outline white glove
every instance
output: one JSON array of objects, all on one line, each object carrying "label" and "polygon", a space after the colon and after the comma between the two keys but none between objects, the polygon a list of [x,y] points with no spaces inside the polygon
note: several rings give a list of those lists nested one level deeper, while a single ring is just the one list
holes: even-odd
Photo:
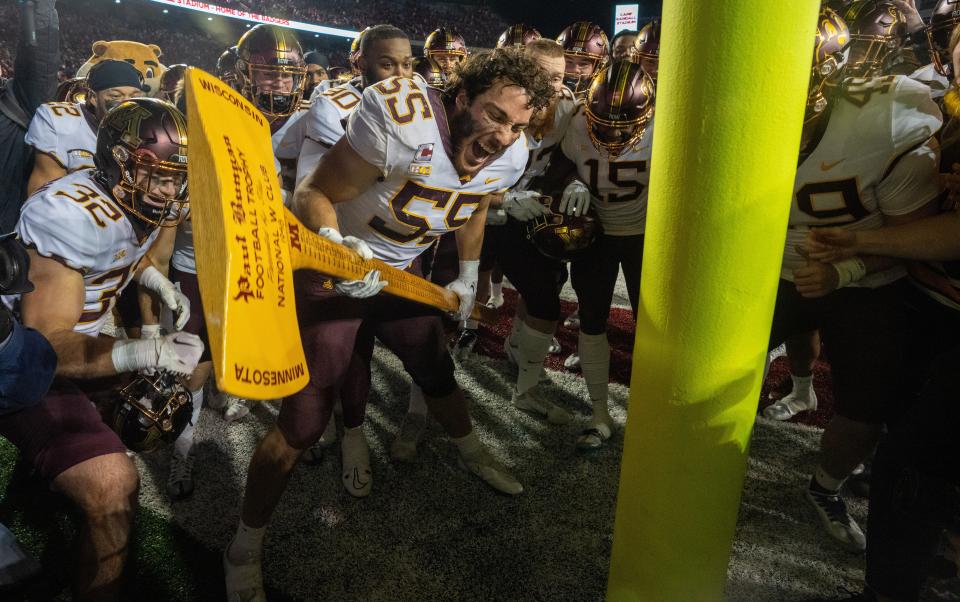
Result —
[{"label": "white glove", "polygon": [[[380,279],[380,270],[372,270],[366,273],[362,280],[338,281],[335,285],[335,291],[344,296],[360,299],[371,297],[379,293],[389,283]],[[335,243],[343,245],[357,253],[364,260],[374,259],[372,251],[364,241],[352,236],[342,237],[338,231],[332,228],[324,227],[316,231],[319,235]]]},{"label": "white glove", "polygon": [[537,217],[548,214],[549,210],[539,199],[541,196],[539,192],[531,191],[509,191],[504,195],[501,207],[510,216],[519,221],[528,221]]},{"label": "white glove", "polygon": [[169,371],[188,377],[195,368],[205,348],[199,336],[182,332],[177,332],[153,339],[137,339],[119,340],[114,343],[111,356],[115,370],[119,373],[157,369]]},{"label": "white glove", "polygon": [[507,213],[501,208],[496,208],[490,207],[487,212],[486,225],[490,225],[497,226],[507,224]]},{"label": "white glove", "polygon": [[160,324],[145,324],[141,326],[141,330],[140,339],[154,339],[159,338],[162,336]]},{"label": "white glove", "polygon": [[180,331],[186,324],[190,316],[190,303],[188,298],[166,277],[153,266],[149,266],[140,274],[139,283],[146,289],[156,292],[162,301],[173,313],[175,317],[175,328]]},{"label": "white glove", "polygon": [[447,289],[452,291],[458,295],[460,302],[460,306],[458,312],[452,312],[454,319],[461,321],[469,318],[471,314],[477,295],[476,291],[478,282],[479,260],[474,260],[470,261],[459,261],[460,268],[458,278],[446,286]]},{"label": "white glove", "polygon": [[590,207],[591,197],[588,187],[582,182],[578,180],[572,180],[563,191],[559,207],[560,213],[564,212],[569,215],[584,215]]}]

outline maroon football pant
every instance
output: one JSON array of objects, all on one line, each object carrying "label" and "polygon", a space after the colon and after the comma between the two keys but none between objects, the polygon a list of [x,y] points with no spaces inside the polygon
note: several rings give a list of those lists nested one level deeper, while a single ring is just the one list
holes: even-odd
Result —
[{"label": "maroon football pant", "polygon": [[644,235],[612,236],[604,234],[580,257],[571,263],[571,280],[578,297],[581,331],[592,336],[605,333],[619,269],[622,265],[628,296],[635,316],[637,311],[644,239]]},{"label": "maroon football pant", "polygon": [[51,482],[65,470],[92,458],[113,453],[124,453],[126,448],[115,433],[103,421],[100,414],[87,395],[76,384],[61,378],[56,378],[44,399],[37,405],[17,412],[0,416],[0,435],[7,439],[19,449],[22,457],[32,465],[43,479]]},{"label": "maroon football pant", "polygon": [[[361,417],[365,404],[369,389],[369,371],[375,337],[399,358],[414,381],[428,397],[445,397],[456,389],[453,363],[445,344],[445,337],[439,311],[428,307],[381,294],[368,299],[354,299],[337,295],[330,280],[311,272],[297,272],[294,276],[300,332],[310,376],[308,384],[302,391],[283,400],[277,426],[292,447],[305,450],[318,439],[326,427],[338,392],[343,403],[346,422]],[[359,378],[358,371],[367,378]]]}]

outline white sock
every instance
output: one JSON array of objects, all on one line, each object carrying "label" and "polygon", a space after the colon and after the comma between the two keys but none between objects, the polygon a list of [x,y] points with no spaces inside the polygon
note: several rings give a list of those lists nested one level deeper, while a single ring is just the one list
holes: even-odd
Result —
[{"label": "white sock", "polygon": [[815,472],[814,477],[815,481],[823,488],[832,491],[839,491],[846,479],[837,479],[829,475],[822,467],[818,466]]},{"label": "white sock", "polygon": [[793,393],[798,397],[809,397],[812,386],[813,376],[799,377],[791,374],[791,378],[793,383]]},{"label": "white sock", "polygon": [[419,386],[415,383],[411,382],[408,405],[408,413],[416,414],[426,416],[428,411],[423,393]]},{"label": "white sock", "polygon": [[519,370],[516,385],[517,394],[522,394],[532,388],[538,383],[545,358],[552,340],[552,334],[541,332],[522,322],[511,342],[514,347],[514,356],[517,361]]},{"label": "white sock", "polygon": [[460,454],[464,456],[468,456],[477,452],[482,446],[481,442],[474,431],[472,431],[465,436],[458,438],[451,438],[451,440],[457,447]]},{"label": "white sock", "polygon": [[606,333],[598,335],[590,335],[580,331],[578,339],[578,351],[581,369],[595,413],[602,410],[603,414],[607,414],[607,407],[610,361],[610,349]]},{"label": "white sock", "polygon": [[491,294],[492,297],[503,297],[503,281],[496,283],[497,282],[492,283],[491,288],[492,293]]},{"label": "white sock", "polygon": [[193,410],[190,421],[184,430],[174,442],[174,453],[181,458],[186,458],[193,446],[195,429],[201,412],[204,393],[202,386],[200,390],[190,392],[192,400]]},{"label": "white sock", "polygon": [[266,526],[258,528],[248,527],[241,518],[238,529],[228,549],[228,557],[231,562],[235,564],[242,564],[249,563],[255,559],[259,559],[262,551],[262,545],[266,530]]}]

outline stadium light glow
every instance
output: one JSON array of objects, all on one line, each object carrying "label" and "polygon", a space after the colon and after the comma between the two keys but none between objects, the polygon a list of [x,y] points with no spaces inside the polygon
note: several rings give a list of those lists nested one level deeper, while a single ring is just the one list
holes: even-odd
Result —
[{"label": "stadium light glow", "polygon": [[169,12],[169,10],[168,9],[164,9],[162,10],[163,14],[168,14]]},{"label": "stadium light glow", "polygon": [[[352,40],[358,36],[358,31],[325,26],[295,21],[277,17],[268,16],[197,0],[149,0],[149,1],[169,6],[206,13],[209,15],[220,16],[237,19],[251,23],[265,23],[302,31],[306,31],[317,34],[337,36]],[[212,21],[212,16],[207,18]],[[118,4],[121,0],[115,0]],[[245,27],[250,28],[249,23]]]}]

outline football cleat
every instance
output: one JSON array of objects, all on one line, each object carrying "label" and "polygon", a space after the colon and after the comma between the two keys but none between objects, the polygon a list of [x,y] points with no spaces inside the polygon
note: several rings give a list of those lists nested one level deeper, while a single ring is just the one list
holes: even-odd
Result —
[{"label": "football cleat", "polygon": [[240,420],[249,414],[252,406],[255,402],[247,400],[231,395],[226,395],[227,398],[226,409],[224,413],[224,418],[228,423]]},{"label": "football cleat", "polygon": [[562,348],[557,338],[553,337],[550,344],[548,348],[548,354],[555,355],[561,352]]},{"label": "football cleat", "polygon": [[576,448],[583,451],[595,450],[601,448],[606,441],[612,436],[613,428],[613,422],[611,417],[609,415],[599,418],[595,416],[590,419],[585,427],[576,440]]},{"label": "football cleat", "polygon": [[779,421],[785,421],[790,419],[797,414],[804,411],[811,411],[816,410],[818,401],[815,392],[812,387],[809,390],[809,396],[798,396],[796,391],[792,391],[782,398],[764,409],[763,413],[766,418]]},{"label": "football cleat", "polygon": [[510,495],[517,495],[523,492],[523,486],[504,466],[494,459],[486,448],[482,446],[477,450],[469,454],[458,454],[458,462],[461,467],[477,476],[495,490]]},{"label": "football cleat", "polygon": [[838,493],[824,490],[812,480],[805,493],[805,497],[815,509],[825,529],[829,535],[847,549],[856,552],[862,552],[866,546],[865,535],[854,519],[849,516],[845,502]]},{"label": "football cleat", "polygon": [[579,314],[579,310],[577,309],[564,320],[563,326],[567,328],[574,329],[579,328],[580,324]]},{"label": "football cleat", "polygon": [[415,462],[417,457],[417,446],[426,431],[426,416],[416,413],[407,413],[404,418],[400,431],[391,445],[390,453],[393,460],[402,462],[411,463]]},{"label": "football cleat", "polygon": [[263,586],[261,559],[251,553],[247,559],[242,564],[234,564],[229,557],[230,544],[223,555],[223,565],[225,577],[225,588],[228,602],[266,602],[267,600]]},{"label": "football cleat", "polygon": [[369,456],[369,447],[362,426],[355,429],[345,429],[345,433],[341,442],[342,458],[342,482],[348,493],[354,497],[365,497],[370,494],[372,487],[372,473]]},{"label": "football cleat", "polygon": [[498,295],[492,295],[489,299],[486,305],[492,309],[497,309],[504,305],[504,298],[502,294]]},{"label": "football cleat", "polygon": [[580,357],[578,353],[573,353],[564,360],[563,364],[565,368],[569,370],[574,371],[580,370]]},{"label": "football cleat", "polygon": [[514,391],[512,396],[511,403],[518,409],[539,415],[547,419],[549,423],[557,425],[565,425],[572,421],[572,415],[566,410],[545,399],[535,387],[521,394]]},{"label": "football cleat", "polygon": [[194,455],[191,451],[186,458],[182,458],[175,452],[171,455],[169,471],[166,489],[169,497],[173,501],[181,500],[191,496],[194,490],[194,481],[192,475],[194,460]]},{"label": "football cleat", "polygon": [[468,358],[477,342],[478,338],[477,329],[464,328],[459,331],[457,339],[453,345],[452,353],[455,359],[462,361]]}]

